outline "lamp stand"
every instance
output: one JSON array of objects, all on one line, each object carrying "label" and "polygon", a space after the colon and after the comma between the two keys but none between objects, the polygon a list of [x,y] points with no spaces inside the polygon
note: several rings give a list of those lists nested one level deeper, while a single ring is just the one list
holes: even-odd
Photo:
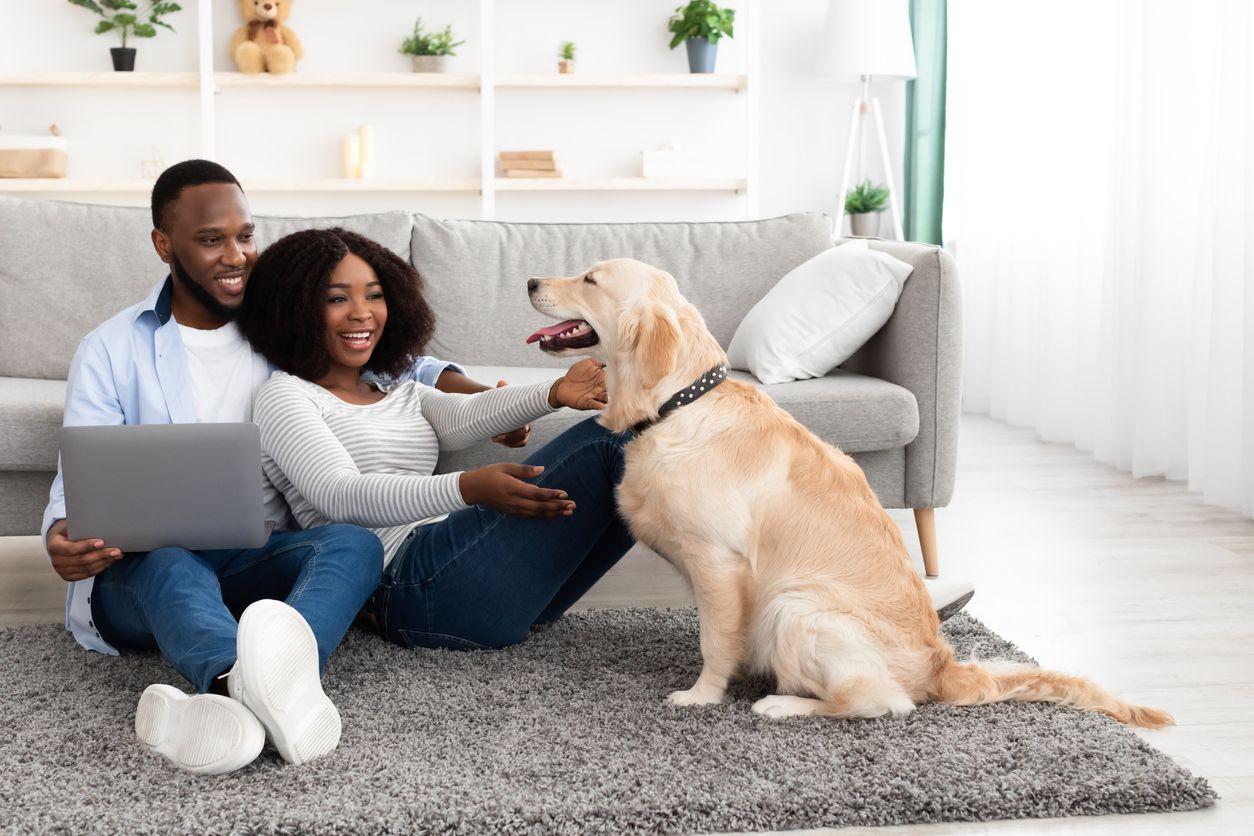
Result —
[{"label": "lamp stand", "polygon": [[838,202],[838,219],[836,233],[842,234],[845,211],[845,202],[848,191],[855,147],[860,148],[864,121],[867,114],[871,114],[874,120],[879,150],[889,196],[889,210],[892,217],[895,240],[904,240],[901,218],[897,205],[896,192],[884,129],[879,98],[869,98],[869,76],[862,77],[863,88],[861,98],[855,99],[851,113],[849,134]]}]

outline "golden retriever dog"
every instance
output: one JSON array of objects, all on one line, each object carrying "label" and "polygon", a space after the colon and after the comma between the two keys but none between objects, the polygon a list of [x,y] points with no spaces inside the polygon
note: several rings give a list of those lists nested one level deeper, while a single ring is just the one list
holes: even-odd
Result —
[{"label": "golden retriever dog", "polygon": [[701,392],[641,431],[625,448],[625,475],[617,490],[618,505],[634,536],[671,562],[690,583],[697,601],[703,669],[692,687],[669,694],[668,702],[683,706],[718,703],[741,666],[774,676],[779,692],[756,701],[753,711],[774,718],[814,714],[845,718],[904,716],[928,700],[966,706],[1010,700],[1056,702],[1082,710],[1103,712],[1124,723],[1153,728],[1173,722],[1164,711],[1131,705],[1089,680],[1024,664],[960,662],[943,636],[925,586],[912,565],[899,530],[882,507],[855,460],[813,434],[756,387],[727,378],[716,383],[710,372],[727,366],[727,356],[669,274],[629,258],[601,262],[576,277],[532,278],[527,284],[534,309],[563,323],[541,329],[528,340],[554,356],[591,355],[605,364],[608,404],[597,420],[618,433],[659,417],[659,408],[678,392]]}]

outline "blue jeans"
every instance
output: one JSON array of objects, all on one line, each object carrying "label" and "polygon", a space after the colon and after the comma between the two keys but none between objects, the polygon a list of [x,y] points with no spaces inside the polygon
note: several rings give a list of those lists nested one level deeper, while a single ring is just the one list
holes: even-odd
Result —
[{"label": "blue jeans", "polygon": [[164,658],[201,693],[208,692],[214,678],[230,668],[236,660],[237,619],[249,604],[265,598],[284,600],[304,616],[316,638],[322,667],[378,583],[382,564],[382,546],[373,532],[352,525],[331,525],[303,531],[273,533],[263,547],[245,550],[215,550],[192,552],[175,546],[144,553],[128,553],[96,577],[91,600],[93,619],[103,638],[119,648],[159,649]]},{"label": "blue jeans", "polygon": [[546,467],[538,478],[525,480],[542,487],[564,490],[577,505],[572,516],[542,518],[509,515],[478,505],[453,513],[444,520],[416,528],[384,571],[382,581],[370,604],[379,628],[388,640],[401,645],[455,649],[499,648],[523,641],[533,625],[554,621],[589,590],[636,542],[617,510],[614,489],[623,477],[625,444],[633,437],[630,433],[612,434],[591,417],[571,427],[526,459],[526,463]]}]

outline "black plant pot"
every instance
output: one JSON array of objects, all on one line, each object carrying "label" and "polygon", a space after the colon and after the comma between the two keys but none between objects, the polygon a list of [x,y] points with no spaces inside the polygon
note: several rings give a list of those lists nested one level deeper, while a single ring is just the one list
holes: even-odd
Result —
[{"label": "black plant pot", "polygon": [[116,47],[110,49],[113,65],[115,71],[134,71],[136,52],[136,48],[128,48]]}]

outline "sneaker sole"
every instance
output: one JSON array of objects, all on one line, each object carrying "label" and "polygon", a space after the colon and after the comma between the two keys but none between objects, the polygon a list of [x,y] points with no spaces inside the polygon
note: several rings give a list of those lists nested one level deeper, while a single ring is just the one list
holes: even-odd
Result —
[{"label": "sneaker sole", "polygon": [[265,741],[264,729],[248,709],[234,700],[213,694],[190,696],[169,685],[155,684],[148,687],[141,697],[136,711],[135,732],[140,741],[151,750],[164,756],[185,770],[199,774],[222,774],[234,771],[253,761],[260,753]]},{"label": "sneaker sole", "polygon": [[341,734],[341,720],[337,709],[321,688],[316,638],[306,622],[288,606],[276,601],[258,601],[247,608],[239,622],[237,656],[241,661],[237,670],[242,674],[244,703],[258,717],[281,756],[289,763],[301,764],[326,754],[337,747]]},{"label": "sneaker sole", "polygon": [[943,622],[960,612],[972,598],[974,594],[974,589],[938,610],[937,613],[940,621]]}]

